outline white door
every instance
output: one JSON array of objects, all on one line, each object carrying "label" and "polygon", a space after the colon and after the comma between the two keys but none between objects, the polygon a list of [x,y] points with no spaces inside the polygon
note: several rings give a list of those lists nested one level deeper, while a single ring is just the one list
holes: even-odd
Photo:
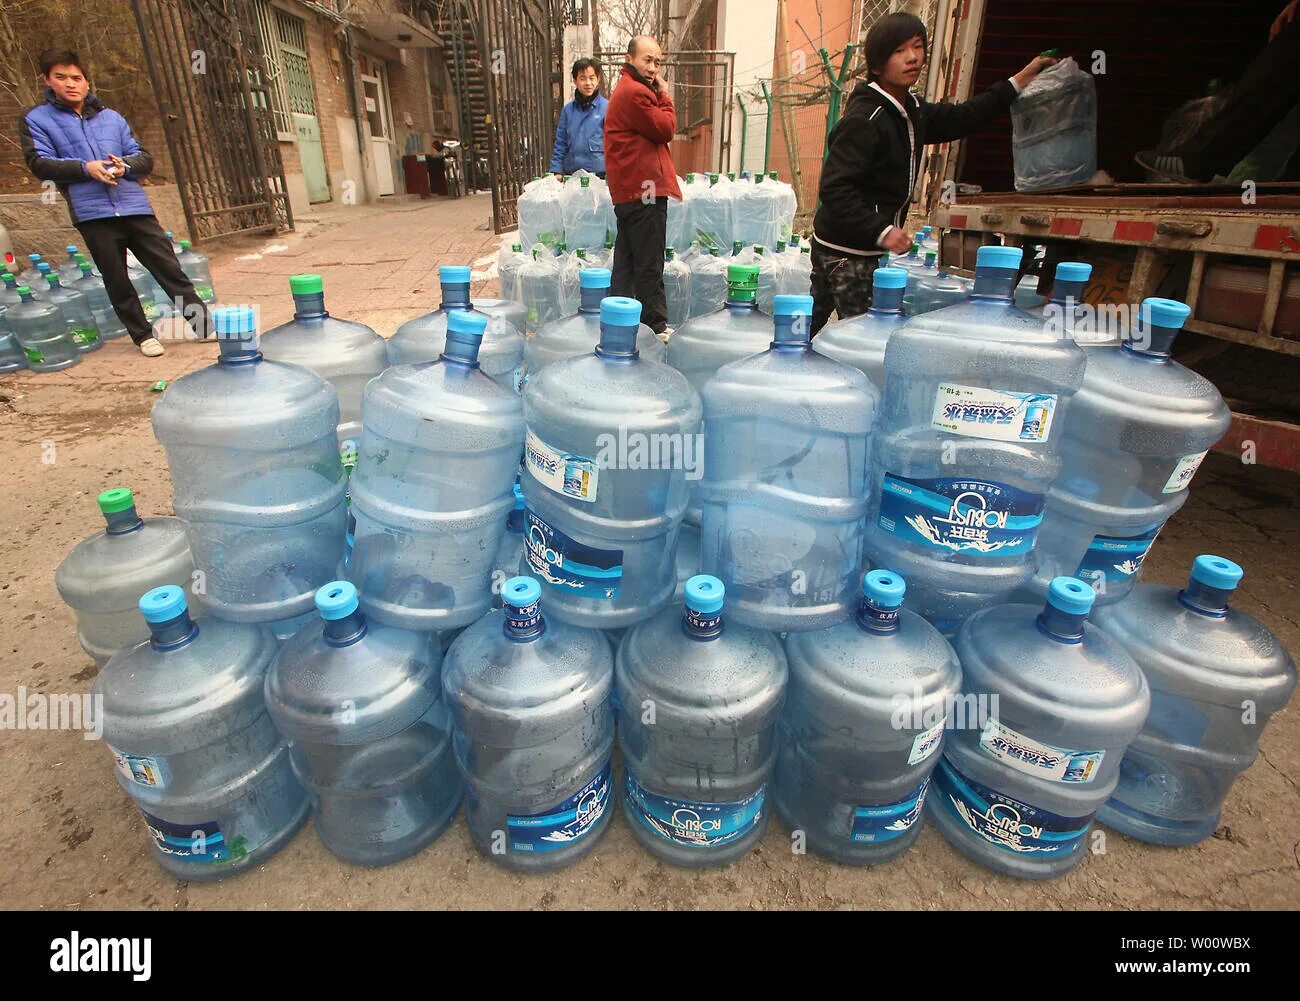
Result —
[{"label": "white door", "polygon": [[387,89],[385,69],[381,60],[368,59],[363,62],[370,71],[361,75],[364,105],[363,111],[367,119],[373,158],[375,164],[377,187],[379,195],[392,195],[395,190]]}]

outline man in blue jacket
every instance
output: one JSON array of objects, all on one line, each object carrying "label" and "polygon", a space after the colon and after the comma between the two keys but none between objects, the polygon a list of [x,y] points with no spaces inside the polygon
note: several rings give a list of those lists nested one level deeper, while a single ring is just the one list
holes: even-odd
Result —
[{"label": "man in blue jacket", "polygon": [[572,69],[572,76],[575,86],[574,100],[566,104],[562,109],[557,127],[555,143],[550,163],[550,171],[558,177],[583,169],[602,178],[606,172],[604,152],[604,121],[608,101],[599,91],[601,80],[599,69],[592,59],[582,58],[574,62]]},{"label": "man in blue jacket", "polygon": [[18,127],[26,162],[36,178],[55,182],[66,200],[73,225],[78,229],[103,279],[114,309],[142,354],[153,358],[165,352],[155,336],[127,272],[126,254],[129,249],[181,311],[201,339],[208,335],[208,309],[183,271],[138,179],[153,171],[153,157],[140,146],[123,116],[105,107],[91,91],[76,52],[52,48],[39,55],[40,67],[46,83],[45,102],[25,112]]}]

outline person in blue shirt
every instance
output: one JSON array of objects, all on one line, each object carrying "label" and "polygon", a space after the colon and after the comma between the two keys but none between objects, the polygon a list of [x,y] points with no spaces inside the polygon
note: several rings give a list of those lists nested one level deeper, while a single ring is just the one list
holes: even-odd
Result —
[{"label": "person in blue shirt", "polygon": [[605,178],[604,127],[607,99],[599,93],[601,74],[595,61],[583,57],[573,63],[572,76],[575,86],[574,99],[563,107],[557,126],[555,144],[548,169],[558,177],[583,169],[600,177]]}]

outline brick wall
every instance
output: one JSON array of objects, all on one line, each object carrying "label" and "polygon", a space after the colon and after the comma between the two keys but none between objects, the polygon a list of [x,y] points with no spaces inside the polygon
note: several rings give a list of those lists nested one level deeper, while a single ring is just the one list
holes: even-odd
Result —
[{"label": "brick wall", "polygon": [[[46,204],[37,191],[30,194],[0,194],[0,222],[8,231],[16,257],[22,261],[28,253],[39,252],[49,260],[62,260],[65,255],[64,248],[69,244],[83,245],[82,237],[71,224],[65,202],[60,195],[53,203]],[[173,184],[152,185],[146,190],[163,230],[173,231],[179,240],[188,233],[178,187]]]}]

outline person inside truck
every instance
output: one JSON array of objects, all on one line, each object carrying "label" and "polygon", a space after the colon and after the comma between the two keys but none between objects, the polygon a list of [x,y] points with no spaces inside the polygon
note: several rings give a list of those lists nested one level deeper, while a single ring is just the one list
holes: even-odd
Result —
[{"label": "person inside truck", "polygon": [[811,239],[813,312],[812,334],[822,328],[835,310],[842,319],[864,313],[872,301],[872,274],[882,253],[906,253],[913,242],[904,225],[926,144],[954,141],[982,128],[1007,111],[1019,92],[1057,59],[1038,55],[1014,76],[964,103],[930,103],[911,94],[928,57],[925,23],[910,13],[896,12],[877,19],[868,32],[864,43],[868,83],[854,88],[843,117],[831,131],[819,188],[819,201]]}]

